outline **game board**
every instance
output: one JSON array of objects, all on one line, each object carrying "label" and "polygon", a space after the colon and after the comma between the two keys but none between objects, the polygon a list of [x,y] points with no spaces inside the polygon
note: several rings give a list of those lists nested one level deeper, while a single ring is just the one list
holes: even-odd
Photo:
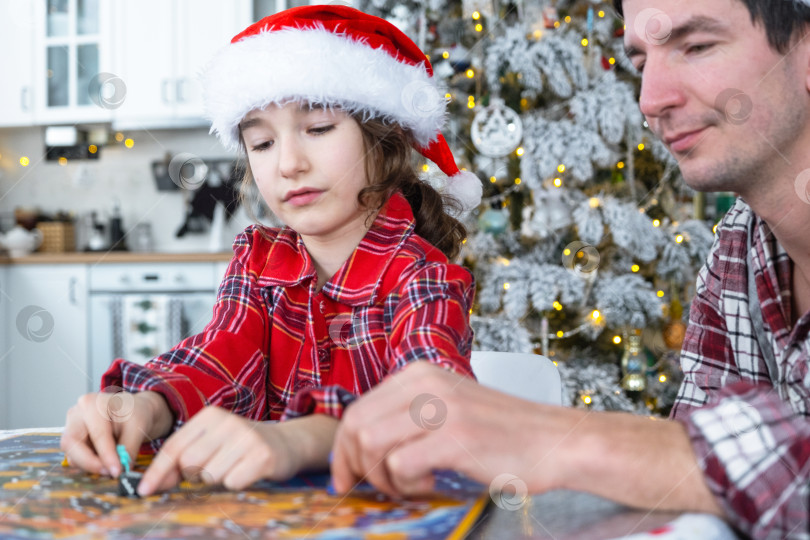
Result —
[{"label": "game board", "polygon": [[[328,495],[325,489],[329,477],[325,474],[300,476],[286,483],[259,482],[242,492],[229,492],[223,489],[185,483],[172,492],[140,499],[117,496],[117,480],[85,473],[76,468],[63,466],[58,433],[28,433],[3,436],[0,431],[0,538],[26,539],[35,538],[245,538],[276,539],[292,538],[341,539],[417,539],[462,538],[480,514],[488,500],[483,486],[449,473],[437,476],[438,496],[418,500],[394,501],[365,486],[346,497]],[[139,457],[136,468],[144,468],[149,458]]]}]

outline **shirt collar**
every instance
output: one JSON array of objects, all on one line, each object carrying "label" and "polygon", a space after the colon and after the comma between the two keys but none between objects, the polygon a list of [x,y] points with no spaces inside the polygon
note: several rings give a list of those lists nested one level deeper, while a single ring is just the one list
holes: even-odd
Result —
[{"label": "shirt collar", "polygon": [[[397,191],[385,204],[376,217],[369,230],[347,260],[325,284],[322,293],[338,302],[349,305],[369,305],[375,302],[385,273],[403,241],[411,234],[415,225],[412,209],[403,195]],[[300,236],[288,227],[283,227],[268,252],[265,269],[258,281],[261,286],[297,286],[317,278],[313,262]]]}]

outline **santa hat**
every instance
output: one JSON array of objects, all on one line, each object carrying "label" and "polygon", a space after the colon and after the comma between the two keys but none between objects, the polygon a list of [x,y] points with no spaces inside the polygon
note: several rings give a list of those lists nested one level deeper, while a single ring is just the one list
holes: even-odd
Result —
[{"label": "santa hat", "polygon": [[217,53],[204,70],[203,79],[206,113],[212,124],[211,132],[216,134],[226,147],[235,149],[239,142],[239,124],[247,113],[258,108],[294,101],[337,106],[351,114],[359,113],[362,118],[379,118],[395,122],[413,133],[417,150],[434,163],[449,177],[444,191],[458,200],[466,211],[480,204],[482,189],[480,180],[473,173],[460,171],[440,130],[445,121],[446,99],[439,91],[430,62],[414,42],[392,24],[379,18],[342,5],[315,5],[292,8],[267,17],[251,25],[232,39],[230,44]]}]

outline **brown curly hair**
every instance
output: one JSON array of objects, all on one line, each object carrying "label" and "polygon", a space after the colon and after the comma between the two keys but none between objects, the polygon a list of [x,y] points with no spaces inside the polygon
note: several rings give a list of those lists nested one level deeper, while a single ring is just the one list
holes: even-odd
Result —
[{"label": "brown curly hair", "polygon": [[[459,213],[460,205],[454,198],[439,193],[429,184],[419,179],[414,159],[413,139],[410,133],[397,124],[374,118],[363,118],[359,115],[352,115],[361,129],[366,153],[365,171],[370,183],[358,193],[358,201],[361,206],[376,211],[380,210],[395,192],[400,191],[411,206],[415,220],[415,233],[429,242],[453,261],[458,255],[463,241],[467,234],[465,226],[447,212]],[[254,220],[258,221],[251,211],[253,202],[262,200],[256,189],[254,179],[248,161],[245,157],[245,173],[239,185],[240,201]],[[245,147],[240,135],[241,155],[246,156]]]}]

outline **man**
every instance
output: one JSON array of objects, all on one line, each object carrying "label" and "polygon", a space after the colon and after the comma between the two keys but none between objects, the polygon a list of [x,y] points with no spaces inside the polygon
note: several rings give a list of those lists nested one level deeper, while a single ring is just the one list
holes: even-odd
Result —
[{"label": "man", "polygon": [[[348,409],[337,435],[332,472],[337,490],[345,493],[361,477],[390,494],[415,494],[432,488],[431,470],[453,468],[485,483],[506,472],[518,476],[532,494],[560,488],[591,492],[635,507],[713,513],[753,537],[808,537],[808,500],[810,493],[810,179],[810,0],[614,0],[626,23],[625,44],[630,59],[643,75],[639,104],[651,127],[678,160],[686,182],[695,189],[733,191],[742,196],[717,229],[717,239],[705,267],[701,271],[682,355],[685,379],[669,422],[619,413],[593,412],[529,403],[480,386],[420,362],[388,380]],[[441,426],[412,420],[417,395],[437,395],[446,409]]]}]

